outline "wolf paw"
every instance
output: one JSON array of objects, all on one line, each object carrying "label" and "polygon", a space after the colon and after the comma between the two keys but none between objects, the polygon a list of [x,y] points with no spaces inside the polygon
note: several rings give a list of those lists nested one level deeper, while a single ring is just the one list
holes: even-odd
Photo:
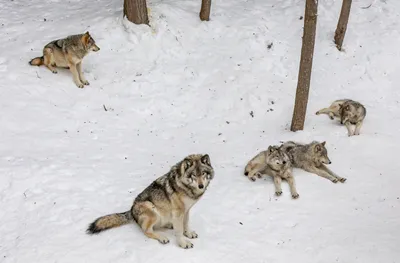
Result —
[{"label": "wolf paw", "polygon": [[318,111],[314,114],[319,115],[321,113]]},{"label": "wolf paw", "polygon": [[249,177],[250,181],[255,182],[256,181],[256,177],[252,176],[254,177]]},{"label": "wolf paw", "polygon": [[185,249],[188,249],[193,248],[193,244],[190,241],[183,239],[179,241],[178,242],[179,246]]},{"label": "wolf paw", "polygon": [[255,174],[257,175],[256,176],[260,179],[261,179],[263,175],[259,172]]},{"label": "wolf paw", "polygon": [[198,234],[194,231],[185,231],[184,234],[185,236],[191,239],[198,238]]},{"label": "wolf paw", "polygon": [[334,117],[333,116],[329,116],[330,119],[333,120],[334,120]]},{"label": "wolf paw", "polygon": [[87,80],[83,80],[82,83],[85,85],[90,85],[90,84]]},{"label": "wolf paw", "polygon": [[53,70],[51,71],[53,74],[57,74],[59,72],[57,70]]},{"label": "wolf paw", "polygon": [[292,193],[292,198],[295,199],[299,198],[299,194],[298,193],[294,193],[293,195]]},{"label": "wolf paw", "polygon": [[332,179],[331,181],[336,184],[339,180],[335,178],[336,179]]},{"label": "wolf paw", "polygon": [[277,191],[274,193],[278,196],[281,196],[282,195],[282,191]]},{"label": "wolf paw", "polygon": [[343,183],[348,179],[345,178],[340,178],[339,181]]},{"label": "wolf paw", "polygon": [[82,83],[78,83],[76,84],[78,88],[84,88],[84,85]]},{"label": "wolf paw", "polygon": [[164,236],[160,236],[158,240],[161,244],[168,244],[170,242],[168,238]]}]

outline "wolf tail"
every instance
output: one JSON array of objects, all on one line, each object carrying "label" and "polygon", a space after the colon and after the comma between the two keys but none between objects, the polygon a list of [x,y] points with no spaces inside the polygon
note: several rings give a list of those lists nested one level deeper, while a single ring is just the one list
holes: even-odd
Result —
[{"label": "wolf tail", "polygon": [[121,226],[129,223],[133,221],[132,211],[127,211],[125,212],[112,214],[97,218],[96,220],[89,225],[86,231],[89,234],[96,234],[105,230],[112,228]]},{"label": "wolf tail", "polygon": [[37,57],[32,59],[29,63],[30,65],[35,66],[40,66],[44,64],[44,58],[43,56],[41,57]]}]

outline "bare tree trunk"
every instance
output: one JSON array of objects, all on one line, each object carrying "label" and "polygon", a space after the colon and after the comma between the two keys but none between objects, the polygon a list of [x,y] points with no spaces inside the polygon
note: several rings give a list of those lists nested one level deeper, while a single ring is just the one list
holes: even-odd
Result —
[{"label": "bare tree trunk", "polygon": [[302,43],[301,55],[298,79],[294,109],[293,114],[291,127],[291,131],[303,130],[304,126],[305,118],[307,107],[311,75],[315,40],[317,19],[318,9],[318,0],[306,0],[305,11],[304,27]]},{"label": "bare tree trunk", "polygon": [[124,11],[123,9],[124,16],[126,16],[128,20],[136,24],[145,24],[149,25],[149,21],[148,17],[147,10],[146,0],[124,0]]},{"label": "bare tree trunk", "polygon": [[350,13],[351,8],[352,0],[343,0],[342,5],[341,11],[336,30],[334,40],[337,48],[340,52],[342,50],[342,46],[346,31]]},{"label": "bare tree trunk", "polygon": [[209,21],[211,5],[211,0],[202,0],[201,8],[199,16],[202,21]]}]

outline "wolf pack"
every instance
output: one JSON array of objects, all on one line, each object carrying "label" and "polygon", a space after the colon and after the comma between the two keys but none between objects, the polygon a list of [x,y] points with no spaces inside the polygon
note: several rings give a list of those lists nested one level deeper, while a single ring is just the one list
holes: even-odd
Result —
[{"label": "wolf pack", "polygon": [[[189,227],[189,213],[194,204],[203,196],[214,176],[214,171],[209,154],[190,154],[172,166],[168,172],[157,179],[136,196],[130,209],[125,212],[106,215],[98,218],[91,223],[85,231],[89,234],[97,234],[105,230],[133,222],[137,223],[147,237],[158,241],[163,244],[169,243],[169,239],[158,230],[165,228],[174,230],[176,241],[179,246],[186,249],[193,247],[193,243],[188,240],[197,238],[198,234]],[[293,174],[293,168],[301,169],[327,179],[334,183],[345,182],[346,178],[339,176],[326,166],[331,164],[325,142],[313,141],[306,144],[287,140],[279,145],[271,145],[248,161],[244,169],[244,174],[251,182],[268,175],[273,178],[276,196],[282,195],[281,183],[283,179],[288,182],[292,199],[299,198]],[[57,74],[56,68],[66,68],[71,71],[74,82],[79,89],[89,84],[82,72],[82,60],[91,51],[96,52],[100,50],[90,33],[73,35],[52,41],[43,47],[43,56],[32,59],[29,64],[35,66],[45,65],[52,73]],[[351,99],[341,99],[333,102],[328,108],[324,108],[316,112],[316,115],[325,114],[332,120],[339,119],[341,124],[347,128],[348,136],[359,135],[366,113],[365,107],[360,103]]]}]

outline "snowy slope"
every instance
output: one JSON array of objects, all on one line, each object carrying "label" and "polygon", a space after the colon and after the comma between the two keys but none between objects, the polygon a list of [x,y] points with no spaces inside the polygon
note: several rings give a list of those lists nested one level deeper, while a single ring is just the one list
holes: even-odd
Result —
[{"label": "snowy slope", "polygon": [[[395,0],[354,1],[343,52],[337,52],[332,41],[341,3],[333,0],[320,1],[312,81],[305,131],[294,133],[289,131],[298,72],[304,11],[304,0],[213,0],[211,22],[201,23],[198,18],[200,0],[148,1],[152,28],[132,25],[121,18],[122,1],[9,0],[0,2],[0,128],[0,263],[50,262],[228,262],[275,263],[288,262],[355,263],[400,262],[400,198],[397,154],[399,150],[400,2]],[[164,246],[145,237],[136,225],[129,225],[94,236],[85,235],[86,226],[99,216],[128,210],[135,196],[154,179],[168,171],[171,166],[190,153],[209,153],[217,175],[203,199],[192,209],[190,225],[199,235],[191,251],[178,248],[171,230],[167,234],[172,243]],[[291,200],[287,183],[283,183],[283,196],[275,198],[273,184],[270,178],[252,183],[242,173],[245,163],[259,151],[282,140],[326,140],[332,169],[349,180],[344,184],[333,184],[327,180],[300,170],[294,170],[300,199]],[[83,89],[77,89],[68,70],[60,70],[56,76],[45,68],[28,66],[28,60],[41,54],[42,47],[51,40],[87,30],[95,38],[101,50],[88,56],[83,62],[84,72],[91,85]],[[360,136],[347,137],[346,128],[313,113],[344,96],[360,101],[367,107],[367,117]]]}]

